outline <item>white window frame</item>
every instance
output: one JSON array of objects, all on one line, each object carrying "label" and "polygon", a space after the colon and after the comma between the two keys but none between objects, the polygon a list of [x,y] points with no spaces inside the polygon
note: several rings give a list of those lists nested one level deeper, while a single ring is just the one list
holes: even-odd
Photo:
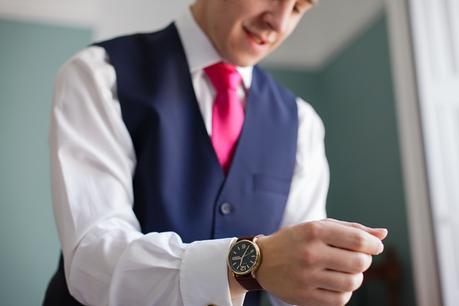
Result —
[{"label": "white window frame", "polygon": [[386,0],[392,58],[392,67],[396,94],[398,118],[411,247],[417,300],[419,306],[456,306],[459,299],[459,230],[459,2],[455,0]]}]

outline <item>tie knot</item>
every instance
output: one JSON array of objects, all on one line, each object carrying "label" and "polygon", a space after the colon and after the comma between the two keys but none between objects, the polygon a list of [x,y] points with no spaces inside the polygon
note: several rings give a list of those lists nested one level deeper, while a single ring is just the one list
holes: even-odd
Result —
[{"label": "tie knot", "polygon": [[242,80],[241,76],[234,66],[221,62],[216,64],[209,66],[204,69],[209,78],[217,92],[222,92],[230,90],[236,90],[240,85]]}]

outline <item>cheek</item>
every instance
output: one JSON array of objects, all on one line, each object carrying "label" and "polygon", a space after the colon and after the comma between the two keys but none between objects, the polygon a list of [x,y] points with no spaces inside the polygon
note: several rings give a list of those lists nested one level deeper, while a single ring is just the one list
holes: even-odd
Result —
[{"label": "cheek", "polygon": [[298,23],[295,23],[289,27],[286,31],[279,35],[278,39],[273,47],[273,49],[277,48],[278,47],[289,37],[296,27],[296,24]]},{"label": "cheek", "polygon": [[212,29],[211,39],[214,45],[215,48],[216,46],[217,51],[221,51],[222,48],[224,48],[225,42],[228,35],[227,30],[223,24],[217,23],[213,23],[215,24],[213,28]]},{"label": "cheek", "polygon": [[245,32],[241,29],[243,28],[239,29],[235,26],[231,26],[233,27],[226,27],[221,38],[220,39],[227,52],[236,51],[240,47],[243,42],[245,38]]}]

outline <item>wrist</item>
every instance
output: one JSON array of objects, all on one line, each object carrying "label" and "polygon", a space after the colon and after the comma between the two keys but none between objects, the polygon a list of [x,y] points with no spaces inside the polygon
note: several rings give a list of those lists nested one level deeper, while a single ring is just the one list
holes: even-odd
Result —
[{"label": "wrist", "polygon": [[266,256],[268,251],[267,248],[267,243],[269,240],[270,236],[260,236],[256,241],[257,244],[261,254],[263,254],[263,260],[261,261],[259,266],[254,275],[258,282],[262,287],[266,289],[264,285],[264,281],[266,266],[266,259],[270,256]]}]

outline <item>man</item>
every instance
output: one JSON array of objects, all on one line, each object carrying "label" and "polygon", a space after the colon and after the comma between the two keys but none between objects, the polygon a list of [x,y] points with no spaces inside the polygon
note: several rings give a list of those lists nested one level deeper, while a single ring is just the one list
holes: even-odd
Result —
[{"label": "man", "polygon": [[260,296],[258,289],[264,288],[275,305],[344,305],[362,282],[362,273],[371,265],[371,256],[381,253],[387,231],[325,218],[325,199],[328,186],[328,168],[324,153],[322,123],[310,106],[280,86],[254,65],[282,43],[316,1],[300,0],[197,0],[186,13],[173,24],[160,32],[122,37],[96,44],[80,52],[64,65],[57,78],[50,134],[54,209],[63,252],[59,268],[47,291],[44,305],[258,305]]}]

